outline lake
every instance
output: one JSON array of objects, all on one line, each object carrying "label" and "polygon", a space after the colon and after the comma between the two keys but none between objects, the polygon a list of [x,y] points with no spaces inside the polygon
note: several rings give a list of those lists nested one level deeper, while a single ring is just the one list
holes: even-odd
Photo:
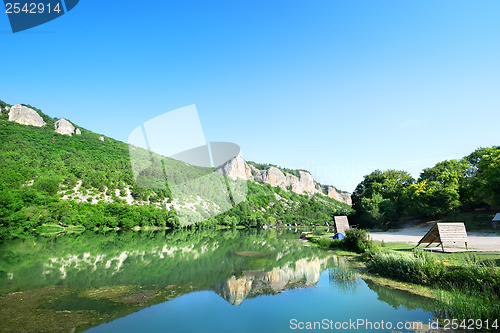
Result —
[{"label": "lake", "polygon": [[432,300],[404,291],[398,290],[358,277],[348,260],[331,252],[311,247],[299,240],[300,232],[293,230],[199,230],[193,231],[87,233],[31,237],[3,242],[0,246],[0,323],[1,331],[94,332],[280,332],[311,331],[380,332],[425,332],[426,325],[434,319]]}]

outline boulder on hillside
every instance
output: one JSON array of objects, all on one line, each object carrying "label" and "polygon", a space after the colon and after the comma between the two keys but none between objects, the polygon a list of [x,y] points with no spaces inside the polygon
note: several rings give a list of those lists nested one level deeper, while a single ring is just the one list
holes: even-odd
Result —
[{"label": "boulder on hillside", "polygon": [[81,135],[81,131],[78,127],[75,132],[75,134],[80,135]]},{"label": "boulder on hillside", "polygon": [[59,133],[63,135],[67,135],[72,136],[75,130],[75,127],[69,122],[63,118],[60,118],[55,124],[55,132]]},{"label": "boulder on hillside", "polygon": [[30,125],[40,127],[44,126],[46,124],[43,120],[41,116],[34,110],[22,105],[18,104],[11,107],[10,109],[9,116],[9,121],[13,121],[23,125]]},{"label": "boulder on hillside", "polygon": [[100,141],[104,142],[104,138],[105,137],[101,136],[99,138]]}]

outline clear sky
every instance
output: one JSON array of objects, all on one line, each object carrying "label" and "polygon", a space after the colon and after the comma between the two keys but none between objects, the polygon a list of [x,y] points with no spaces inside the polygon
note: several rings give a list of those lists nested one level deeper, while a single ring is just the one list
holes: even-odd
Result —
[{"label": "clear sky", "polygon": [[137,125],[165,112],[193,104],[197,107],[207,141],[230,141],[240,145],[244,159],[310,170],[318,181],[352,191],[365,175],[376,169],[405,169],[417,177],[422,169],[444,159],[461,158],[480,146],[500,145],[500,0],[421,0],[417,1],[385,0],[294,0],[168,1],[81,0],[77,7],[60,18],[30,30],[12,34],[5,11],[0,12],[0,99],[11,104],[23,103],[34,105],[53,117],[64,117],[87,129],[124,141]]}]

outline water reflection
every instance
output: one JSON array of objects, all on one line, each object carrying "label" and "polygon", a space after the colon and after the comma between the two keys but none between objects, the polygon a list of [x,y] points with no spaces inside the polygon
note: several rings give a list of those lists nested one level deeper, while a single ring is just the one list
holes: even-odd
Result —
[{"label": "water reflection", "polygon": [[359,284],[359,280],[358,276],[357,271],[346,262],[345,258],[336,256],[332,258],[332,263],[329,269],[329,282],[332,287],[336,289],[341,293],[346,294],[355,294],[357,290]]},{"label": "water reflection", "polygon": [[[392,305],[391,309],[432,309],[425,300],[380,286],[368,280],[363,283],[343,258],[313,247],[305,247],[298,239],[298,234],[281,230],[229,230],[223,231],[200,230],[148,233],[124,232],[125,233],[65,235],[58,237],[37,237],[0,243],[0,296],[0,305],[15,312],[15,316],[4,313],[0,319],[7,328],[11,326],[23,331],[39,331],[41,327],[53,331],[65,329],[79,331],[132,314],[147,307],[168,304],[170,311],[188,319],[191,308],[205,298],[207,305],[199,309],[197,314],[212,308],[218,314],[232,311],[235,323],[249,319],[249,309],[256,316],[271,312],[282,318],[269,321],[269,325],[288,320],[291,312],[298,312],[312,318],[320,315],[328,317],[331,309],[337,309],[335,313],[346,315],[359,311],[361,316],[365,310],[356,306],[347,312],[342,308],[354,302],[356,297],[372,302],[366,303],[367,309],[382,302]],[[264,295],[271,295],[279,305],[261,304]],[[189,303],[189,313],[181,313],[183,301]],[[429,317],[418,312],[413,319]],[[207,299],[207,292],[218,300]],[[367,298],[367,293],[374,294]]]},{"label": "water reflection", "polygon": [[262,270],[244,271],[242,276],[238,278],[233,275],[228,280],[215,284],[214,291],[232,305],[238,306],[247,298],[267,294],[276,294],[288,289],[299,287],[309,287],[315,285],[318,281],[321,273],[327,266],[328,258],[315,258],[313,259],[300,259],[294,262],[288,263],[282,267],[275,268],[267,272]]},{"label": "water reflection", "polygon": [[[221,295],[227,294],[221,285],[230,285],[229,281],[239,281],[245,278],[257,285],[257,280],[269,281],[269,290],[276,291],[283,288],[288,283],[300,280],[310,281],[317,280],[321,271],[326,265],[322,260],[327,255],[323,252],[301,246],[295,236],[279,236],[274,229],[264,232],[256,230],[248,231],[229,230],[225,231],[202,230],[193,232],[145,233],[114,233],[104,236],[91,233],[54,238],[33,238],[3,243],[0,248],[0,292],[4,293],[51,285],[58,285],[79,289],[123,285],[131,285],[152,286],[191,283],[199,289],[209,290],[213,288],[221,291]],[[265,277],[259,277],[264,272]],[[265,255],[254,255],[260,253]]]},{"label": "water reflection", "polygon": [[385,285],[379,284],[369,279],[363,279],[364,281],[370,289],[377,293],[378,299],[388,304],[396,309],[403,308],[408,310],[423,309],[427,311],[432,311],[435,307],[435,303],[432,299],[417,295],[413,293],[407,291],[394,288]]}]

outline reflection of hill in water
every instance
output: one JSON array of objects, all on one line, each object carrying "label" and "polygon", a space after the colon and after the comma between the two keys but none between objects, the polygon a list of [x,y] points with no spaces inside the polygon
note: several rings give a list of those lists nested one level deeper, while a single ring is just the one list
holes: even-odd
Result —
[{"label": "reflection of hill in water", "polygon": [[214,288],[215,292],[230,303],[237,306],[241,304],[246,298],[264,294],[275,294],[296,286],[312,286],[318,282],[321,272],[326,268],[327,262],[327,258],[321,259],[317,258],[309,259],[304,258],[287,264],[283,267],[275,268],[268,272],[262,271],[244,271],[242,277],[237,278],[233,275],[226,281],[217,283]]},{"label": "reflection of hill in water", "polygon": [[414,294],[408,291],[392,288],[391,287],[379,284],[369,279],[363,279],[369,288],[377,293],[378,299],[390,305],[396,309],[403,307],[408,310],[421,309],[428,311],[432,311],[435,307],[435,303],[432,299]]},{"label": "reflection of hill in water", "polygon": [[[281,268],[306,258],[318,257],[319,250],[303,247],[297,240],[298,235],[278,236],[275,230],[264,232],[256,230],[243,231],[235,230],[222,231],[208,230],[200,230],[191,232],[147,233],[128,232],[119,234],[98,235],[90,233],[52,238],[42,237],[22,240],[8,241],[0,245],[0,294],[53,285],[58,285],[78,289],[128,285],[153,286],[165,286],[183,284],[189,284],[196,290],[209,290],[220,281],[225,281],[244,271],[255,271],[272,272],[274,268]],[[261,257],[248,257],[234,254],[239,251],[266,253]]]}]

